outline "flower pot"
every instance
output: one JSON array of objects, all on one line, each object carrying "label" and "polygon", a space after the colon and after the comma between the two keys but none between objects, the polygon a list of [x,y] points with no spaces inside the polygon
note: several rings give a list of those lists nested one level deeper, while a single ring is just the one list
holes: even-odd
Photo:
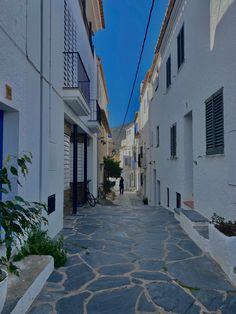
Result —
[{"label": "flower pot", "polygon": [[2,270],[1,270],[4,276],[4,278],[1,282],[0,280],[0,313],[2,312],[5,302],[7,294],[7,287],[8,275],[6,271]]},{"label": "flower pot", "polygon": [[232,282],[236,285],[236,236],[232,236],[232,237],[227,236],[218,230],[213,224],[209,224],[209,250],[210,254],[216,261],[221,267],[228,276]]}]

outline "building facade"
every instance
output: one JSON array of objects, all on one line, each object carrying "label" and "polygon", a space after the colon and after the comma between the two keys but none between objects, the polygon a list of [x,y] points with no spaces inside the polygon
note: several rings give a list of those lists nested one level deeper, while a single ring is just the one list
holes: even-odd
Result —
[{"label": "building facade", "polygon": [[69,189],[72,194],[72,202],[76,207],[78,200],[77,186],[80,180],[91,179],[90,188],[96,196],[97,188],[97,165],[98,161],[97,142],[97,133],[100,132],[99,109],[96,102],[97,98],[97,59],[92,42],[92,34],[105,27],[101,1],[51,0],[47,1],[39,0],[37,1],[2,1],[0,19],[0,41],[1,45],[0,58],[0,137],[1,164],[8,153],[15,156],[25,152],[31,152],[33,156],[33,163],[29,170],[29,175],[22,188],[14,186],[13,193],[17,193],[29,200],[40,201],[50,204],[49,209],[49,235],[54,236],[61,230],[63,223],[64,200],[68,201],[66,193]]},{"label": "building facade", "polygon": [[172,210],[176,208],[194,209],[207,218],[211,218],[214,212],[227,219],[236,220],[236,207],[235,203],[236,191],[236,141],[235,77],[236,63],[236,43],[233,39],[236,22],[236,2],[231,0],[219,1],[187,1],[177,0],[170,2],[158,41],[149,79],[152,89],[149,104],[149,142],[150,154],[146,153],[146,158],[150,158],[150,169],[148,182],[150,194],[149,203],[153,205],[161,205]]}]

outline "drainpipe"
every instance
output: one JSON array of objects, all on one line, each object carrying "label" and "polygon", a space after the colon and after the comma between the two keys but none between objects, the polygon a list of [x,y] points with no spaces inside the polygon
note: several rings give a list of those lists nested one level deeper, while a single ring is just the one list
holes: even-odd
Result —
[{"label": "drainpipe", "polygon": [[43,47],[44,49],[43,42],[43,8],[44,8],[43,4],[43,0],[41,0],[40,7],[40,139],[39,156],[40,160],[39,161],[39,201],[42,202],[42,192],[43,186],[42,188],[43,178]]}]

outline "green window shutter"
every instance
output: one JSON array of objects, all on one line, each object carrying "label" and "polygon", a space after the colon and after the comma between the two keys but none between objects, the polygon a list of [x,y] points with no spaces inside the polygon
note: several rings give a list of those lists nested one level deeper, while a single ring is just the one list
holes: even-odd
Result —
[{"label": "green window shutter", "polygon": [[224,125],[223,102],[223,89],[222,88],[205,101],[206,111],[206,154],[209,155],[220,154],[224,153]]}]

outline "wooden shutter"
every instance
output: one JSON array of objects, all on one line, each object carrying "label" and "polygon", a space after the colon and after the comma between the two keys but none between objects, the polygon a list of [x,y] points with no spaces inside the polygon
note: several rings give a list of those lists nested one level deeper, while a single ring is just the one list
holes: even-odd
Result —
[{"label": "wooden shutter", "polygon": [[70,188],[70,136],[69,136],[66,134],[64,134],[64,190],[66,190]]},{"label": "wooden shutter", "polygon": [[206,153],[209,155],[216,154],[220,154],[224,153],[224,130],[223,107],[223,89],[221,89],[210,97],[210,98],[206,100],[205,104],[206,108]]}]

